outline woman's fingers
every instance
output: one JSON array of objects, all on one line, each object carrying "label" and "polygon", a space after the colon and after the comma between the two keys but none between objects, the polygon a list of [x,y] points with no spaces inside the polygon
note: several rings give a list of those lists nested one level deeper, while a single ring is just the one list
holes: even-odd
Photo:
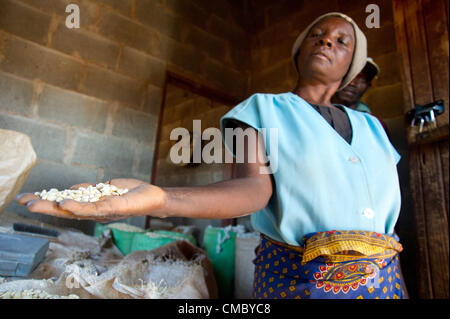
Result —
[{"label": "woman's fingers", "polygon": [[[24,193],[17,196],[16,200],[20,205],[27,206],[28,210],[33,213],[38,213],[63,218],[83,220],[94,220],[100,222],[107,222],[126,218],[127,206],[127,200],[123,200],[123,196],[108,196],[96,202],[80,202],[73,200],[67,199],[60,202],[44,200],[41,200],[40,197],[31,193]],[[93,184],[82,183],[82,184],[75,185],[71,188],[86,187]]]},{"label": "woman's fingers", "polygon": [[29,201],[36,200],[40,199],[40,197],[31,193],[21,193],[23,194],[19,194],[16,198],[16,201],[21,205],[25,206]]},{"label": "woman's fingers", "polygon": [[69,218],[73,219],[78,217],[67,211],[65,211],[58,206],[56,202],[49,201],[45,200],[41,200],[40,197],[31,193],[24,193],[17,196],[16,200],[20,205],[27,206],[28,210],[33,213],[37,213],[59,217],[64,218]]},{"label": "woman's fingers", "polygon": [[28,201],[26,205],[29,211],[34,213],[38,213],[47,215],[51,215],[57,217],[75,219],[79,219],[78,217],[71,213],[60,208],[57,204],[57,202],[50,201],[44,200],[37,199],[29,201]]},{"label": "woman's fingers", "polygon": [[96,204],[99,202],[80,202],[73,200],[69,199],[65,199],[59,203],[59,207],[65,211],[69,211],[76,215],[85,215],[94,216],[98,214],[102,216],[102,212],[99,211],[100,205]]}]

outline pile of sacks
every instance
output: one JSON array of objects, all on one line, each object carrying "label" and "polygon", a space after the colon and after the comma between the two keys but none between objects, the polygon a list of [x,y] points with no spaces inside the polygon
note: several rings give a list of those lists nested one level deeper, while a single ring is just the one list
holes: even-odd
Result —
[{"label": "pile of sacks", "polygon": [[44,260],[33,272],[30,279],[8,280],[3,279],[0,283],[0,296],[21,296],[28,291],[39,291],[46,295],[62,298],[98,298],[131,299],[141,298],[156,299],[200,299],[217,298],[217,289],[212,267],[203,250],[196,247],[185,241],[176,241],[150,251],[138,251],[131,253],[124,257],[112,243],[111,232],[106,230],[100,238],[91,237],[79,232],[68,231],[61,234],[56,241],[50,243],[50,247]]}]

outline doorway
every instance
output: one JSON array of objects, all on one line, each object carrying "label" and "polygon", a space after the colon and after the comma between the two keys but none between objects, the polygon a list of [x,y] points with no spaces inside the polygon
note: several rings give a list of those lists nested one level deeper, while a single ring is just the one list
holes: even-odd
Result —
[{"label": "doorway", "polygon": [[[151,184],[163,187],[170,187],[197,186],[210,184],[233,178],[234,164],[224,162],[207,164],[200,160],[200,164],[192,158],[193,148],[195,143],[193,121],[197,120],[201,121],[201,130],[208,128],[215,128],[220,129],[220,118],[238,103],[237,99],[224,93],[191,80],[174,73],[168,72],[166,78],[160,111]],[[171,132],[178,127],[188,130],[190,138],[190,153],[189,162],[175,163],[171,155],[171,148],[181,141],[177,139],[171,139]],[[185,218],[170,218],[171,222],[177,225],[194,225],[198,230],[197,237],[202,240],[203,234],[203,229],[209,225],[219,227],[236,223],[236,219],[224,220],[205,220]],[[222,153],[224,159],[226,149],[222,145]],[[145,225],[149,227],[149,216]],[[209,141],[201,141],[207,145]],[[200,149],[205,145],[201,144]]]}]

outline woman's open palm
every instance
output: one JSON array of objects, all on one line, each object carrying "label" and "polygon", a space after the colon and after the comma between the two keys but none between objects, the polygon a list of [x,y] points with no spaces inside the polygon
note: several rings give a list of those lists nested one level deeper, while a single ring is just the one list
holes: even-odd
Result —
[{"label": "woman's open palm", "polygon": [[[165,199],[164,192],[161,188],[135,179],[113,179],[109,183],[119,188],[128,189],[128,192],[120,196],[105,196],[96,202],[80,202],[70,199],[66,199],[58,203],[53,201],[43,200],[39,196],[29,193],[19,194],[16,199],[19,204],[27,206],[29,212],[38,213],[59,217],[80,220],[84,219],[105,222],[143,215],[149,215],[153,212],[157,215],[157,210],[162,207]],[[71,187],[71,189],[77,189],[81,187],[86,187],[93,184],[78,184]]]}]

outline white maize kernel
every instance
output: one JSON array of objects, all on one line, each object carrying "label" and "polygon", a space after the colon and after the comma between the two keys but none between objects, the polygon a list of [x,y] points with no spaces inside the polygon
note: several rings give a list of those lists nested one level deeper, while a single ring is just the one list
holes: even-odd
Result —
[{"label": "white maize kernel", "polygon": [[29,290],[19,291],[8,291],[1,293],[0,294],[0,299],[79,299],[79,296],[75,295],[76,294],[71,294],[68,296],[64,296],[54,295],[50,294],[45,291],[36,289],[27,289]]},{"label": "white maize kernel", "polygon": [[52,188],[48,191],[44,190],[40,192],[35,192],[34,194],[44,200],[60,202],[66,199],[71,199],[80,202],[96,202],[100,200],[106,196],[121,196],[127,193],[129,189],[121,189],[114,185],[100,183],[94,186],[90,185],[87,187],[81,187],[75,190],[69,189],[59,191],[55,188]]}]

